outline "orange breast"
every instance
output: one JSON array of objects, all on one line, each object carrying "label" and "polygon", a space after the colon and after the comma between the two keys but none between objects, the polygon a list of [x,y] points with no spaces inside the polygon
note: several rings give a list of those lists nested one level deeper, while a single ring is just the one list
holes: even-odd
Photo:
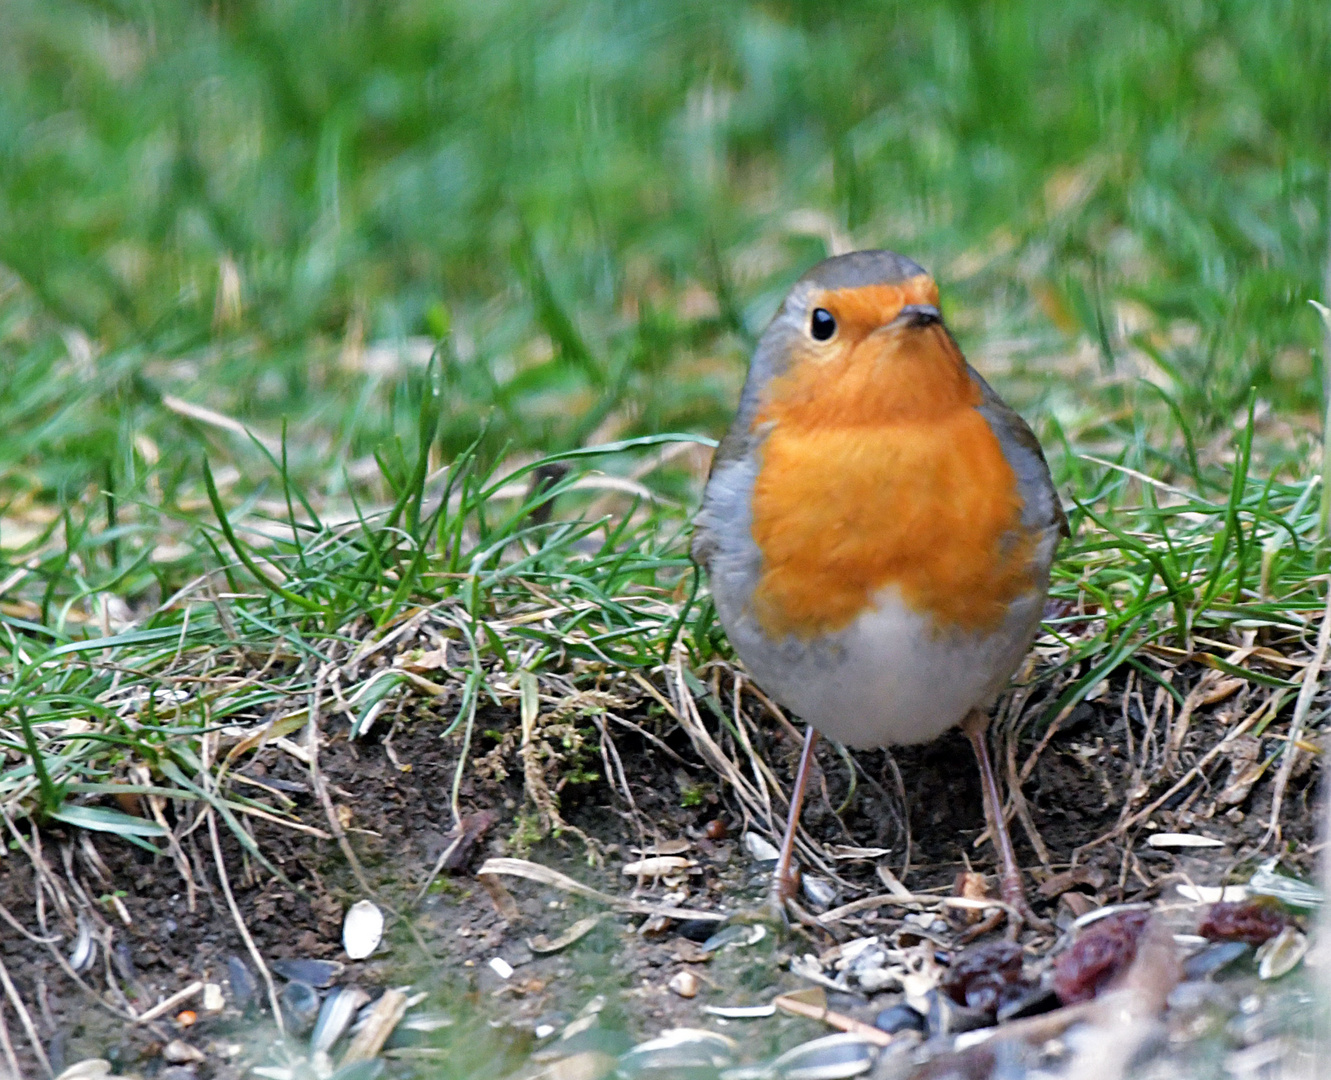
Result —
[{"label": "orange breast", "polygon": [[881,590],[894,585],[907,605],[945,625],[972,631],[993,630],[1002,622],[1010,602],[1033,586],[1032,537],[1022,532],[1016,480],[991,429],[975,409],[981,396],[947,335],[937,328],[909,338],[869,338],[832,357],[799,357],[770,387],[754,426],[767,429],[753,500],[752,531],[765,561],[753,600],[757,617],[767,634],[807,638],[841,629],[866,609]]}]

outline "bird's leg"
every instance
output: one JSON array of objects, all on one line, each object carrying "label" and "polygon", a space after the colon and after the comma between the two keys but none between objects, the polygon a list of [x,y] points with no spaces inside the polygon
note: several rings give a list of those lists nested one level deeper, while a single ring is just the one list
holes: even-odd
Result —
[{"label": "bird's leg", "polygon": [[786,901],[793,898],[797,890],[797,880],[792,871],[793,849],[805,792],[807,777],[817,739],[817,732],[812,726],[808,726],[797,772],[791,794],[788,819],[771,884],[772,903],[779,913],[784,913]]},{"label": "bird's leg", "polygon": [[1010,932],[1015,936],[1023,924],[1041,928],[1045,923],[1034,915],[1027,902],[1021,872],[1017,863],[1009,831],[1004,817],[996,779],[987,743],[988,714],[976,709],[968,713],[961,725],[973,748],[981,776],[985,815],[994,845],[999,855],[1002,869],[1000,890],[1002,899],[1016,913],[1009,921]]}]

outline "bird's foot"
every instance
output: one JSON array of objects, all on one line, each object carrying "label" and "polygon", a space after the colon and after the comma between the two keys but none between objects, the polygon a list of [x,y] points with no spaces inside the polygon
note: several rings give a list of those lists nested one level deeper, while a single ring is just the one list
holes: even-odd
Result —
[{"label": "bird's foot", "polygon": [[1053,924],[1035,914],[1027,902],[1024,886],[1019,875],[1012,877],[1005,875],[1001,883],[1000,892],[1006,906],[1007,924],[1007,934],[1010,940],[1016,940],[1024,927],[1043,933],[1052,932]]}]

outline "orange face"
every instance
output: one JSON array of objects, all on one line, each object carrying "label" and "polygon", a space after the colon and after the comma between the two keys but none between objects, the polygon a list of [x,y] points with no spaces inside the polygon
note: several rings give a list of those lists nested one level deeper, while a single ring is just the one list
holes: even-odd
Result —
[{"label": "orange face", "polygon": [[763,569],[753,599],[756,615],[768,635],[809,638],[841,629],[869,607],[883,590],[895,586],[906,605],[945,626],[976,632],[997,629],[1012,600],[1033,587],[1032,538],[1022,530],[1016,479],[990,426],[976,409],[983,397],[953,341],[941,325],[890,325],[906,304],[937,305],[937,285],[925,275],[901,283],[815,293],[808,308],[824,307],[836,321],[836,334],[824,343],[806,337],[796,348],[789,367],[766,387],[753,429],[766,431],[753,498],[752,532],[763,556]]}]

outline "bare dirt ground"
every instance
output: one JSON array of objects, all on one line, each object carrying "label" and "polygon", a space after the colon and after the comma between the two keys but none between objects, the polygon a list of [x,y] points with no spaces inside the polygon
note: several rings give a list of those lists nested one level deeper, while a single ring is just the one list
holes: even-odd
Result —
[{"label": "bare dirt ground", "polygon": [[[390,922],[385,945],[369,960],[348,964],[338,981],[370,988],[412,982],[452,1009],[479,1018],[468,1051],[494,1073],[521,1064],[542,1025],[564,1023],[593,995],[604,994],[626,1040],[675,1026],[701,1026],[699,1004],[758,1000],[799,983],[782,965],[794,955],[832,945],[836,931],[773,934],[759,964],[699,966],[696,941],[710,930],[676,923],[644,927],[644,918],[613,913],[567,950],[541,955],[529,943],[604,909],[547,886],[507,879],[511,908],[478,884],[474,871],[488,857],[519,854],[619,896],[634,889],[618,869],[645,845],[672,843],[694,861],[678,901],[699,909],[760,908],[767,874],[742,841],[746,814],[727,785],[699,764],[690,739],[642,698],[612,740],[635,806],[602,776],[604,758],[590,750],[578,761],[582,780],[558,790],[561,814],[573,829],[526,846],[535,818],[520,768],[465,770],[458,803],[477,835],[417,905],[413,895],[454,835],[449,796],[462,737],[440,738],[442,719],[424,705],[401,715],[390,737],[352,743],[331,723],[320,764],[339,819]],[[31,1042],[39,1043],[53,1074],[84,1058],[105,1057],[120,1074],[236,1077],[257,1059],[263,990],[245,1013],[228,973],[228,958],[248,956],[202,828],[183,835],[194,890],[173,863],[111,837],[41,829],[39,859],[23,858],[17,839],[0,865],[0,901],[6,910],[0,953],[15,987],[4,1015],[20,1061],[30,1077],[45,1071]],[[1221,754],[1137,827],[1077,854],[1082,873],[1062,900],[1056,881],[1079,847],[1111,831],[1134,784],[1137,806],[1166,791],[1219,737],[1218,701],[1195,714],[1171,773],[1140,776],[1142,736],[1154,722],[1120,686],[1069,714],[1044,746],[1032,732],[998,755],[1018,768],[1038,749],[1022,789],[1047,865],[1015,816],[1012,830],[1039,912],[1063,924],[1090,906],[1164,897],[1180,882],[1213,885],[1247,878],[1260,855],[1275,769],[1266,769],[1243,798],[1232,800],[1244,759]],[[826,852],[837,846],[891,849],[885,861],[915,891],[950,890],[959,871],[972,867],[993,875],[992,850],[973,846],[984,827],[977,776],[965,740],[955,732],[929,746],[901,750],[858,754],[855,773],[836,748],[824,745],[804,824]],[[246,760],[241,775],[279,795],[307,832],[257,817],[247,820],[258,849],[287,880],[280,880],[221,828],[221,848],[239,912],[263,957],[342,959],[342,913],[363,892],[329,831],[305,764],[271,745]],[[1285,870],[1311,872],[1319,756],[1308,753],[1293,775],[1281,809]],[[210,1015],[193,1000],[147,1024],[131,1024],[112,1010],[127,1005],[137,1013],[197,980],[221,984],[228,1007]],[[493,706],[478,717],[473,762],[502,759],[520,718]],[[77,986],[65,961],[73,946],[59,893],[92,925],[98,955]],[[769,721],[757,750],[785,781],[799,752],[789,729]],[[871,859],[837,861],[842,879],[834,903],[882,890]],[[1221,841],[1220,846],[1179,851],[1150,847],[1145,838],[1161,830],[1197,833]],[[666,989],[671,977],[685,968],[703,976],[701,994],[690,1001]],[[162,1054],[172,1039],[200,1048],[203,1060],[172,1064]],[[891,929],[899,912],[864,915],[854,933]],[[886,998],[843,1001],[844,1009],[870,1019]],[[641,894],[660,899],[669,888],[645,882]],[[498,956],[514,970],[504,979],[489,964]],[[38,888],[37,866],[53,884]]]}]

